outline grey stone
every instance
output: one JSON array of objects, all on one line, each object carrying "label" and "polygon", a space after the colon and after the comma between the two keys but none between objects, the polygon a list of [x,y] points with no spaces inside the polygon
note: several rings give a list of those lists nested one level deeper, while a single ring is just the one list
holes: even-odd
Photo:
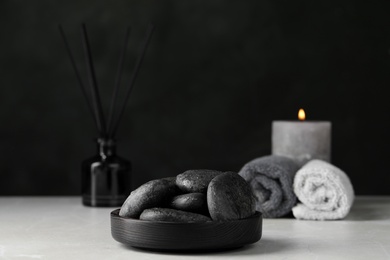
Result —
[{"label": "grey stone", "polygon": [[246,218],[254,214],[255,212],[255,199],[250,186],[241,176],[234,172],[226,172],[212,179],[208,187],[207,194],[207,200],[209,212],[212,219],[219,221],[234,220]]},{"label": "grey stone", "polygon": [[211,221],[211,219],[210,218],[200,214],[183,211],[174,209],[166,208],[153,208],[149,209],[145,209],[140,216],[140,220],[155,221],[179,222],[204,222]]},{"label": "grey stone", "polygon": [[173,198],[170,204],[171,208],[190,212],[208,214],[207,203],[207,199],[205,194],[201,193],[188,193],[186,194],[178,195]]},{"label": "grey stone", "polygon": [[202,193],[206,193],[208,185],[213,178],[222,173],[223,172],[213,170],[203,169],[197,169],[195,170],[188,170],[176,176],[176,185],[184,192],[191,193],[198,192]]},{"label": "grey stone", "polygon": [[123,204],[120,210],[119,215],[122,217],[134,218],[138,218],[142,211],[148,208],[162,206],[170,201],[173,196],[177,195],[176,178],[174,177],[169,177],[167,178],[158,179],[147,182],[131,192],[131,193]]}]

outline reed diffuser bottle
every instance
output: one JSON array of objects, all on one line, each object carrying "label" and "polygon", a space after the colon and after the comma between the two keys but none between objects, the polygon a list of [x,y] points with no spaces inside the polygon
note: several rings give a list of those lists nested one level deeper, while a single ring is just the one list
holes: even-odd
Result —
[{"label": "reed diffuser bottle", "polygon": [[89,206],[115,206],[122,205],[124,201],[127,197],[131,188],[130,182],[131,170],[131,162],[128,160],[121,157],[116,154],[116,145],[115,140],[98,138],[96,141],[97,145],[97,151],[95,155],[83,161],[81,166],[82,168],[82,204]]},{"label": "reed diffuser bottle", "polygon": [[130,161],[117,155],[116,139],[115,137],[118,126],[123,114],[146,50],[154,28],[151,24],[149,27],[133,72],[120,110],[116,117],[115,114],[118,92],[122,74],[130,28],[127,28],[123,47],[119,61],[118,71],[115,81],[107,125],[104,115],[93,64],[92,54],[85,24],[82,24],[81,28],[86,64],[88,73],[89,95],[81,77],[64,32],[61,26],[58,26],[81,89],[98,131],[98,137],[96,141],[97,150],[95,155],[81,162],[81,186],[82,202],[84,206],[101,207],[114,207],[121,206],[131,191],[131,181],[132,165]]}]

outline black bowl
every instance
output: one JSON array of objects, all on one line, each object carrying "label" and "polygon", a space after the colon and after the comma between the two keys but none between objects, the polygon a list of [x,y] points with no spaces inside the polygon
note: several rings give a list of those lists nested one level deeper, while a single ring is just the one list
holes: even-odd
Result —
[{"label": "black bowl", "polygon": [[262,214],[258,211],[252,216],[244,219],[229,221],[214,221],[198,223],[193,222],[189,223],[175,222],[155,222],[129,218],[124,218],[119,216],[119,208],[111,212],[111,232],[112,236],[115,240],[128,246],[150,250],[165,251],[196,251],[223,250],[241,247],[259,241],[262,235]]}]

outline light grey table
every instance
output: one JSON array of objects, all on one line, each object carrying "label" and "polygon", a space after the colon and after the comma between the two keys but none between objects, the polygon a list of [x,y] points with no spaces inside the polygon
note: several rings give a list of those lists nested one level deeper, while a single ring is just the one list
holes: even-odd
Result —
[{"label": "light grey table", "polygon": [[165,259],[169,260],[176,259],[291,259],[367,259],[371,260],[390,259],[390,197],[358,197],[346,219],[335,221],[304,221],[291,218],[269,219],[263,219],[263,238],[256,243],[236,250],[214,253],[192,254],[180,254],[149,252],[126,247],[113,239],[110,232],[110,212],[115,208],[92,208],[82,206],[80,197],[0,197],[0,259],[44,259],[65,260],[81,259],[85,260],[114,259]]}]

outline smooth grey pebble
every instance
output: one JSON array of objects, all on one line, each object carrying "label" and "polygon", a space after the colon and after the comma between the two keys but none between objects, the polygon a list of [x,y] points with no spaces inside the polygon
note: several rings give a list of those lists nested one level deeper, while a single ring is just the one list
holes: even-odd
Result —
[{"label": "smooth grey pebble", "polygon": [[211,180],[215,177],[223,173],[223,172],[213,170],[203,169],[197,169],[195,170],[188,170],[176,176],[176,184],[179,188],[181,190],[184,192],[189,193],[199,192],[200,193],[205,193],[207,192],[207,188]]},{"label": "smooth grey pebble", "polygon": [[210,215],[213,220],[221,221],[243,219],[255,214],[255,199],[251,187],[241,176],[234,172],[226,172],[214,178],[209,184],[207,192],[207,202]]},{"label": "smooth grey pebble", "polygon": [[207,201],[206,195],[202,193],[188,193],[186,194],[178,195],[173,198],[170,204],[170,208],[186,211],[197,213],[201,213],[208,214]]},{"label": "smooth grey pebble", "polygon": [[200,214],[189,212],[174,209],[166,208],[159,208],[155,208],[145,209],[140,216],[140,220],[153,221],[179,222],[204,222],[211,221],[211,219],[210,218]]},{"label": "smooth grey pebble", "polygon": [[143,184],[136,189],[132,191],[120,209],[119,216],[123,217],[134,218],[138,218],[139,216],[145,209],[155,207],[162,206],[170,201],[172,197],[178,194],[178,190],[176,184],[176,177],[169,177],[160,179],[152,180]]}]

